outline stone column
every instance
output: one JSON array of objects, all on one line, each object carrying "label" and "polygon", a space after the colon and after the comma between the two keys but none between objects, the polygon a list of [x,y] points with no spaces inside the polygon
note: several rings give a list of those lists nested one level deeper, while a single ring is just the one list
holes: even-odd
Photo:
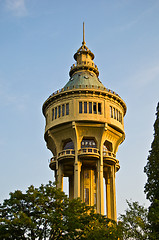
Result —
[{"label": "stone column", "polygon": [[110,180],[111,182],[110,177],[110,173],[109,169],[106,173],[105,178],[106,192],[106,206],[107,218],[111,218],[111,187]]},{"label": "stone column", "polygon": [[76,198],[80,197],[80,179],[81,165],[82,165],[80,161],[75,162],[77,161],[75,161],[74,168],[74,198]]},{"label": "stone column", "polygon": [[97,213],[99,213],[103,215],[104,215],[104,196],[103,181],[103,165],[101,163],[100,158],[97,164]]},{"label": "stone column", "polygon": [[113,220],[117,220],[116,207],[116,198],[115,181],[115,168],[114,170],[115,166],[113,164],[112,166],[108,168],[108,170],[106,174],[105,180],[106,184],[106,199],[107,213],[107,217],[113,219]]},{"label": "stone column", "polygon": [[63,168],[62,164],[58,163],[57,174],[56,178],[57,180],[57,188],[60,188],[63,192]]},{"label": "stone column", "polygon": [[115,165],[113,165],[111,169],[112,169],[111,174],[111,195],[112,207],[111,212],[112,210],[112,219],[116,221],[117,221],[117,217],[116,206],[116,195],[115,180]]}]

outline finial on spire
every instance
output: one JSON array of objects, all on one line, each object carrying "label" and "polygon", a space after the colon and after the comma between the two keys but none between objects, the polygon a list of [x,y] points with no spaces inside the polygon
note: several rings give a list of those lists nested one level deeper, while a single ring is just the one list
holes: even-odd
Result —
[{"label": "finial on spire", "polygon": [[85,45],[85,26],[83,21],[83,40],[82,44]]}]

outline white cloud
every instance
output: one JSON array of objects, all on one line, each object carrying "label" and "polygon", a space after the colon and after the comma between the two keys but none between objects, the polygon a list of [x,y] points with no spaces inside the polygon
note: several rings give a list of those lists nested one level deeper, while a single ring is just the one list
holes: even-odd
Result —
[{"label": "white cloud", "polygon": [[13,15],[20,17],[26,16],[27,14],[27,10],[25,0],[6,0],[6,9],[11,12],[13,13]]}]

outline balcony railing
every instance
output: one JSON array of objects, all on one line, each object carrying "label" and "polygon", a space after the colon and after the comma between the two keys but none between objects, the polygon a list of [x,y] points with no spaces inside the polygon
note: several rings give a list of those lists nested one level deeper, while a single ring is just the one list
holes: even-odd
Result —
[{"label": "balcony railing", "polygon": [[84,154],[94,154],[99,155],[100,152],[99,151],[97,148],[81,148],[78,152],[79,155]]},{"label": "balcony railing", "polygon": [[49,162],[50,163],[52,163],[56,161],[56,157],[52,157]]},{"label": "balcony railing", "polygon": [[119,97],[120,97],[117,93],[111,90],[101,86],[91,85],[75,85],[67,87],[66,87],[58,90],[51,94],[48,99],[53,96],[62,92],[75,89],[82,89],[80,88],[84,89],[86,88],[87,90],[87,88],[91,89],[95,89],[105,91],[113,94]]},{"label": "balcony railing", "polygon": [[109,151],[103,151],[103,157],[111,157],[116,158],[116,156],[113,152]]},{"label": "balcony railing", "polygon": [[57,169],[56,168],[56,157],[52,157],[49,161],[49,167],[53,170]]},{"label": "balcony railing", "polygon": [[74,156],[75,154],[75,150],[73,149],[66,149],[68,150],[64,150],[58,153],[58,158],[60,158],[64,156],[70,156],[68,155]]},{"label": "balcony railing", "polygon": [[[100,153],[98,149],[96,148],[81,148],[78,152],[79,155],[83,155],[84,154],[88,155],[91,154],[89,155],[94,154],[99,155]],[[75,154],[75,150],[73,149],[66,149],[68,150],[64,150],[58,153],[58,158],[59,158],[66,156],[74,156]],[[106,158],[104,157],[109,157],[116,158],[116,156],[113,152],[109,151],[103,151],[103,157]],[[56,161],[56,157],[52,157],[49,162],[50,164]],[[117,162],[119,162],[118,159]]]},{"label": "balcony railing", "polygon": [[76,63],[71,66],[71,70],[75,67],[77,67],[83,65],[91,66],[96,68],[97,70],[98,68],[96,67],[98,66],[93,63],[94,62],[86,61],[82,61],[81,64],[78,64]]}]

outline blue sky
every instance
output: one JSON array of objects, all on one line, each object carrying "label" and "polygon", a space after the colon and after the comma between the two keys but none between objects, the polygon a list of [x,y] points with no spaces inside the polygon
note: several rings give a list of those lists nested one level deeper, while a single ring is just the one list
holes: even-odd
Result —
[{"label": "blue sky", "polygon": [[74,62],[73,55],[81,45],[82,39],[82,22],[85,21],[86,43],[88,47],[95,55],[95,61],[100,73],[100,79],[104,85],[118,93],[125,101],[128,109],[125,118],[125,126],[126,138],[124,142],[119,148],[117,156],[120,162],[121,168],[116,177],[117,199],[117,206],[118,214],[123,212],[127,208],[126,199],[136,201],[148,206],[149,202],[145,199],[144,188],[146,177],[143,171],[153,138],[153,124],[155,120],[156,105],[159,99],[159,0],[116,0],[110,1],[106,0],[68,1],[61,0],[57,1],[51,0],[0,0],[0,110],[1,114],[0,135],[0,159],[1,163],[0,174],[0,201],[8,197],[9,192],[19,189],[24,190],[31,184],[38,186],[53,179],[53,173],[48,167],[48,160],[52,155],[47,149],[43,138],[45,121],[41,111],[43,103],[50,94],[65,85],[69,78],[68,74],[70,67]]}]

